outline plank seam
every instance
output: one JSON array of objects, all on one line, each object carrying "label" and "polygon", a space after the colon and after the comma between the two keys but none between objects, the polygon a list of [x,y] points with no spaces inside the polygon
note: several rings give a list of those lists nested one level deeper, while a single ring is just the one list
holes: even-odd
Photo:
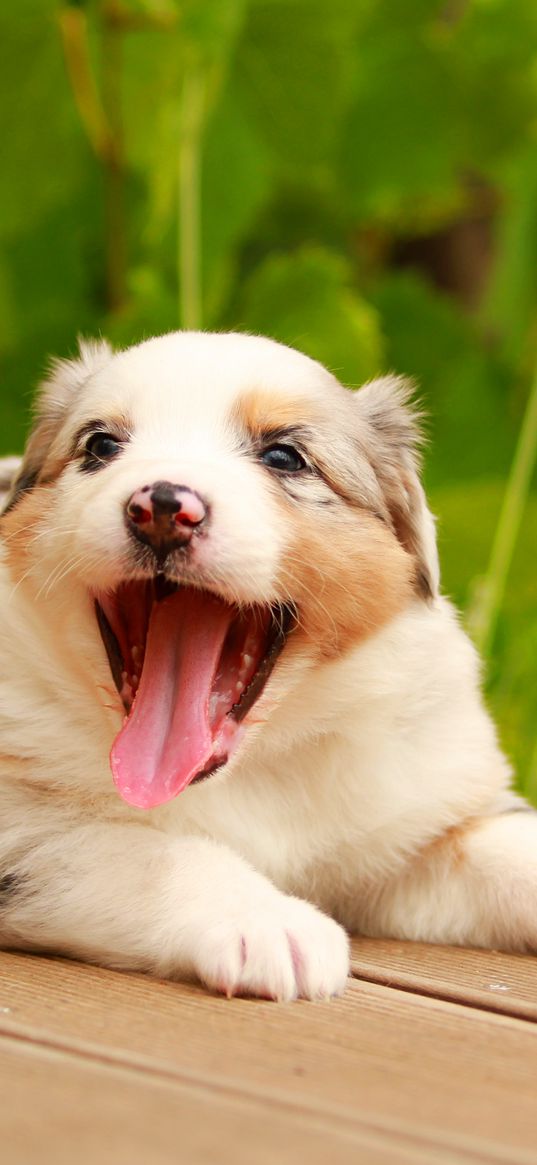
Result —
[{"label": "plank seam", "polygon": [[[204,1076],[179,1070],[171,1070],[137,1056],[127,1060],[121,1054],[99,1050],[90,1044],[81,1044],[36,1033],[32,1034],[13,1027],[0,1025],[0,1038],[5,1037],[13,1042],[66,1055],[83,1062],[87,1061],[105,1068],[116,1068],[140,1078],[145,1076],[170,1083],[179,1083],[191,1091],[216,1092],[222,1097],[252,1102],[262,1102],[272,1109],[282,1109],[285,1113],[301,1115],[309,1120],[311,1125],[329,1132],[334,1132],[333,1122],[337,1121],[337,1129],[349,1139],[358,1132],[366,1133],[391,1149],[395,1140],[399,1149],[403,1148],[401,1141],[405,1142],[403,1151],[415,1153],[411,1160],[417,1162],[416,1149],[421,1153],[442,1152],[443,1154],[457,1152],[457,1162],[479,1165],[534,1165],[534,1158],[522,1151],[507,1150],[508,1156],[495,1144],[484,1142],[480,1145],[458,1137],[447,1139],[443,1129],[440,1136],[435,1136],[432,1129],[423,1134],[398,1122],[381,1124],[358,1115],[350,1117],[347,1111],[332,1105],[325,1107],[321,1117],[317,1098],[312,1099],[315,1109],[302,1099],[292,1100],[277,1090],[255,1090],[243,1084],[239,1086],[225,1085],[210,1075]],[[431,1161],[431,1156],[421,1158],[425,1162]]]},{"label": "plank seam", "polygon": [[356,982],[362,981],[390,989],[399,990],[408,994],[436,999],[442,1002],[453,1003],[468,1009],[515,1019],[535,1025],[537,1021],[537,1016],[529,1004],[527,1010],[522,1002],[518,1005],[508,1004],[505,998],[499,999],[492,998],[489,1002],[476,993],[474,998],[460,994],[456,989],[442,988],[433,983],[412,984],[402,979],[389,977],[379,972],[375,973],[367,970],[351,969],[352,979]]}]

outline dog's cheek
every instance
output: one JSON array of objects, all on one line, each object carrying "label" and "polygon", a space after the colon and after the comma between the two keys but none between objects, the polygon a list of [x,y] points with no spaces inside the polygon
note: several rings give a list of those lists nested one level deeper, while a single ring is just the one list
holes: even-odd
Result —
[{"label": "dog's cheek", "polygon": [[129,549],[129,544],[123,517],[123,490],[113,483],[111,488],[101,479],[81,479],[66,474],[58,489],[57,510],[58,517],[55,533],[57,551],[59,555],[73,563],[73,573],[87,585],[104,588],[115,585]]},{"label": "dog's cheek", "polygon": [[64,577],[71,582],[77,577],[84,577],[84,568],[91,569],[90,583],[106,587],[110,581],[109,576],[114,559],[110,551],[122,530],[107,529],[106,513],[94,514],[92,521],[88,521],[88,510],[82,506],[76,492],[62,487],[62,480],[33,487],[0,521],[0,531],[5,549],[5,559],[12,578],[16,582],[26,578],[38,589]]},{"label": "dog's cheek", "polygon": [[41,544],[54,509],[53,486],[49,484],[35,487],[18,501],[16,506],[5,514],[0,520],[0,533],[4,546],[5,559],[14,581],[20,580],[30,569],[33,560],[38,561],[43,549]]},{"label": "dog's cheek", "polygon": [[414,594],[415,564],[389,528],[371,514],[363,513],[358,517],[339,514],[336,518],[302,516],[294,524],[294,536],[280,571],[280,586],[297,605],[299,618],[297,633],[313,644],[321,658],[329,659],[343,653],[391,620],[410,602]]},{"label": "dog's cheek", "polygon": [[230,464],[220,478],[206,474],[204,480],[199,482],[199,491],[208,498],[211,518],[207,527],[193,543],[191,549],[191,567],[209,581],[213,581],[231,601],[251,603],[276,601],[275,581],[278,565],[284,555],[290,532],[286,527],[286,515],[280,511],[263,473],[250,466]]}]

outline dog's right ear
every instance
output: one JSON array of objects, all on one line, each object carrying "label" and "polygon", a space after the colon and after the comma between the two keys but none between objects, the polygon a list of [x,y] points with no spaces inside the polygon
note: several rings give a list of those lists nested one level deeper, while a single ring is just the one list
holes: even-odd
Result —
[{"label": "dog's right ear", "polygon": [[92,375],[107,364],[114,352],[105,340],[80,340],[78,356],[72,360],[63,359],[53,360],[49,375],[40,386],[35,409],[35,421],[28,440],[20,469],[8,494],[3,513],[6,513],[14,507],[23,495],[30,491],[37,483],[52,442],[67,412],[72,398]]}]

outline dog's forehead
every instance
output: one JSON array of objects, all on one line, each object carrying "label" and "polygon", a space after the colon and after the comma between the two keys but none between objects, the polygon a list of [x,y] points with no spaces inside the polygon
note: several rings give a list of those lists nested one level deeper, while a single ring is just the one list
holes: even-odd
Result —
[{"label": "dog's forehead", "polygon": [[92,379],[81,405],[98,415],[128,414],[135,428],[160,424],[184,427],[202,421],[206,425],[226,423],[237,415],[237,407],[241,402],[255,397],[278,410],[278,404],[295,403],[298,408],[323,404],[342,391],[334,377],[315,361],[290,348],[265,338],[232,334],[176,333],[148,341],[118,354]]}]

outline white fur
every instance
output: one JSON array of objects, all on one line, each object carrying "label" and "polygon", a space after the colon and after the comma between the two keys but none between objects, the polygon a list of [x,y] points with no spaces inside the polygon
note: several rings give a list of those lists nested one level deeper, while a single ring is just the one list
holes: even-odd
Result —
[{"label": "white fur", "polygon": [[[127,551],[122,506],[131,492],[147,481],[165,478],[186,483],[212,500],[212,535],[193,551],[188,581],[201,581],[231,600],[273,602],[287,534],[265,470],[240,454],[230,418],[239,395],[252,388],[295,399],[343,407],[342,390],[324,369],[297,353],[258,337],[177,334],[113,356],[101,347],[85,350],[73,374],[63,365],[53,384],[54,423],[47,432],[46,458],[64,458],[77,428],[89,419],[120,413],[131,417],[135,434],[121,458],[91,477],[69,463],[52,486],[52,501],[32,539],[30,566],[16,579],[9,558],[9,528],[0,561],[0,651],[4,664],[0,684],[0,933],[5,944],[58,951],[119,967],[141,968],[171,976],[193,976],[228,994],[241,991],[282,999],[328,995],[343,990],[349,964],[344,929],[394,937],[526,949],[537,947],[537,819],[509,791],[510,774],[479,692],[479,662],[449,603],[436,594],[438,575],[433,523],[409,460],[400,463],[405,492],[414,499],[416,532],[434,592],[429,602],[417,594],[394,618],[340,654],[324,660],[289,643],[255,709],[256,719],[227,769],[154,811],[138,811],[121,802],[112,785],[107,755],[123,715],[94,619],[88,588],[114,586],[122,576]],[[363,488],[371,498],[385,471],[372,474],[369,462]],[[374,433],[367,437],[364,418],[363,447],[375,466]]]}]

